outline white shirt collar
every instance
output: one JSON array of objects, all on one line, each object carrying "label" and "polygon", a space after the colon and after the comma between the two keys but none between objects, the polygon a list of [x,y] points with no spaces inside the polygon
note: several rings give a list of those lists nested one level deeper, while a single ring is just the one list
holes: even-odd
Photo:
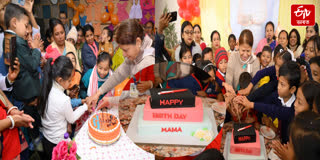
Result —
[{"label": "white shirt collar", "polygon": [[220,69],[218,69],[218,71],[225,79],[225,74],[220,71]]},{"label": "white shirt collar", "polygon": [[285,103],[283,99],[283,98],[279,97],[277,98],[281,101],[282,105],[283,106],[287,107],[291,107],[291,106],[294,102],[296,98],[295,94],[292,94],[292,95],[289,100]]},{"label": "white shirt collar", "polygon": [[7,29],[9,30],[5,30],[6,32],[10,32],[16,34],[14,31]]},{"label": "white shirt collar", "polygon": [[56,88],[61,91],[64,92],[65,89],[58,83],[54,80],[53,83],[53,87]]}]

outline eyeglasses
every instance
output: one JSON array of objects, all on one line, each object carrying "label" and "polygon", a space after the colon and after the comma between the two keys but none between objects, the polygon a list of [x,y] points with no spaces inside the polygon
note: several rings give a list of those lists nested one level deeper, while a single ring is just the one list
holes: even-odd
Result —
[{"label": "eyeglasses", "polygon": [[202,33],[200,31],[195,31],[194,33],[198,34]]},{"label": "eyeglasses", "polygon": [[194,34],[194,31],[184,31],[185,34],[192,35]]}]

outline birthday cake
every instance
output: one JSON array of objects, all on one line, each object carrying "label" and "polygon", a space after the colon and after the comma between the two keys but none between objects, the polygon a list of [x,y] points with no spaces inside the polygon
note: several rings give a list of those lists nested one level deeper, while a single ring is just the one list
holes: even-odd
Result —
[{"label": "birthday cake", "polygon": [[204,113],[203,106],[201,98],[193,96],[189,90],[183,92],[171,94],[161,95],[157,94],[162,90],[157,89],[155,90],[151,90],[151,97],[148,98],[143,108],[138,115],[138,135],[142,137],[145,136],[173,135],[180,135],[193,136],[197,138],[201,141],[206,141],[210,142],[213,138],[212,127],[212,123],[209,117],[208,113]]},{"label": "birthday cake", "polygon": [[258,159],[256,160],[264,159],[265,155],[265,150],[264,148],[262,149],[264,146],[263,137],[259,136],[259,131],[255,130],[252,124],[245,123],[241,124],[235,123],[234,126],[232,133],[227,135],[227,139],[231,139],[225,143],[229,145],[226,147],[228,152],[227,159],[231,160],[250,159]]},{"label": "birthday cake", "polygon": [[94,114],[90,117],[88,124],[88,133],[90,138],[97,143],[102,144],[110,144],[116,141],[117,141],[120,136],[120,123],[117,117],[116,116],[109,113],[103,112],[99,112]]}]

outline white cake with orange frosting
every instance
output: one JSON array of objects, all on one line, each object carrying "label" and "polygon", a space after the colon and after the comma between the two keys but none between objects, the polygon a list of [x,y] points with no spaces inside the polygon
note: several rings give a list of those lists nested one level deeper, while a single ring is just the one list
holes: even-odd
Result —
[{"label": "white cake with orange frosting", "polygon": [[88,124],[88,133],[90,138],[97,143],[102,144],[110,144],[118,140],[120,136],[120,122],[118,118],[116,116],[109,113],[103,112],[99,112],[94,114],[90,117]]}]

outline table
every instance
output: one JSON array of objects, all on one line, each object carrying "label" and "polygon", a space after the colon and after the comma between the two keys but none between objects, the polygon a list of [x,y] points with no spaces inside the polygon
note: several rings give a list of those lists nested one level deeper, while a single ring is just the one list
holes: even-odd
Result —
[{"label": "table", "polygon": [[[189,155],[201,152],[204,148],[195,146],[176,146],[161,144],[137,144],[139,147],[148,152],[155,154],[157,159],[164,159],[160,157],[175,157]],[[144,95],[137,98],[128,98],[120,100],[119,109],[119,113],[120,121],[125,132],[129,125],[132,117],[135,111],[136,106],[140,104],[144,104],[148,96]],[[202,98],[205,105],[209,105],[213,109],[216,122],[217,126],[223,123],[225,119],[225,112],[226,112],[224,103],[216,103],[217,101],[213,99],[207,98]],[[228,122],[223,125],[223,135],[221,143],[221,147],[220,151],[223,153],[226,136],[227,132],[231,132],[233,127],[233,122]],[[267,152],[268,155],[271,149],[272,140],[264,138],[265,143]],[[275,139],[279,139],[278,135]]]},{"label": "table", "polygon": [[[177,146],[161,144],[137,144],[140,148],[144,149],[144,150],[154,154],[157,156],[166,157],[172,157],[183,156],[201,152],[204,148],[205,147],[191,146]],[[144,104],[147,99],[148,96],[144,95],[142,96],[137,97],[139,98],[127,98],[123,100],[120,100],[119,107],[119,113],[120,121],[124,130],[125,131],[126,131],[129,125],[136,108],[138,104]],[[220,114],[219,112],[214,111],[215,118],[216,120],[217,126],[224,122],[225,117],[224,114]],[[208,104],[206,105],[210,105],[213,103],[217,101],[215,100],[207,98],[206,98],[202,100],[204,101],[203,102]]]},{"label": "table", "polygon": [[[125,133],[122,127],[121,130],[121,135],[118,141],[110,145],[101,145],[97,144],[93,141],[92,141],[88,135],[88,119],[79,131],[75,138],[75,141],[77,145],[77,154],[84,160],[100,160],[111,159],[109,160],[118,159],[143,159],[148,160],[155,159],[155,156],[153,154],[149,153],[135,145]],[[118,106],[113,107],[113,108],[108,110],[108,113],[115,114],[118,118]]]}]

